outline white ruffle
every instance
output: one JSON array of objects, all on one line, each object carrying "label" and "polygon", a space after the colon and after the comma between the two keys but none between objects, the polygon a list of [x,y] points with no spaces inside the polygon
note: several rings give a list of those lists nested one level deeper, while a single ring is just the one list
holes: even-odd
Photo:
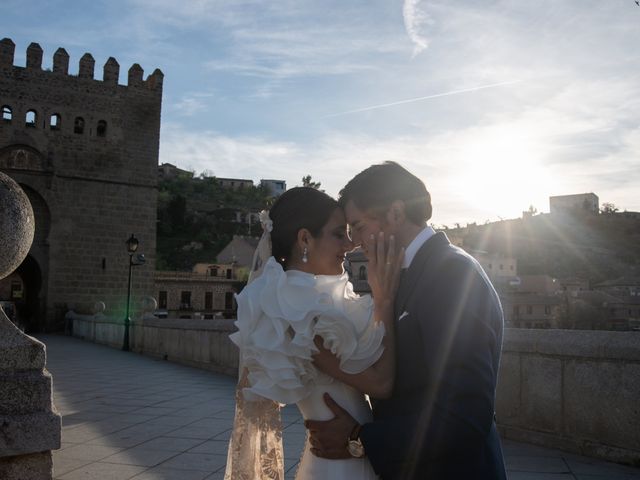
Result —
[{"label": "white ruffle", "polygon": [[372,300],[370,296],[361,297],[355,294],[346,274],[334,276],[317,276],[294,270],[285,272],[274,258],[270,257],[265,265],[262,275],[243,290],[237,297],[238,309],[237,332],[229,337],[240,348],[244,365],[248,368],[250,388],[244,389],[245,399],[251,399],[254,394],[285,404],[296,403],[306,397],[314,384],[332,382],[330,378],[318,371],[312,364],[312,354],[318,351],[312,340],[316,334],[324,337],[324,346],[339,357],[341,370],[351,374],[360,373],[378,360],[383,351],[384,326],[374,321]]}]

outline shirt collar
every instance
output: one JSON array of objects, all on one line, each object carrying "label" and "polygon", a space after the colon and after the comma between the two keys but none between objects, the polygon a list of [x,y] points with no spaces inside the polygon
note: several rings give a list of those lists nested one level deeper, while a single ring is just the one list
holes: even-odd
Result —
[{"label": "shirt collar", "polygon": [[426,226],[410,243],[406,248],[403,262],[402,267],[404,269],[409,268],[415,256],[424,243],[436,233],[434,229],[430,226]]}]

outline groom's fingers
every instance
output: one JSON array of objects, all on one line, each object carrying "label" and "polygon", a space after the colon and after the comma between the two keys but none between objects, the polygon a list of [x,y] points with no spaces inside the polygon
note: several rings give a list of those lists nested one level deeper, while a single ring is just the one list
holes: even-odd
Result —
[{"label": "groom's fingers", "polygon": [[367,252],[369,253],[368,257],[369,261],[369,268],[374,270],[377,263],[375,252],[376,243],[374,234],[371,234],[368,239],[365,243]]},{"label": "groom's fingers", "polygon": [[325,402],[325,403],[332,412],[337,417],[343,416],[345,412],[345,410],[341,407],[335,401],[328,393],[324,393],[323,397]]},{"label": "groom's fingers", "polygon": [[378,234],[376,254],[377,254],[377,263],[380,265],[385,265],[385,239],[384,232],[380,231]]},{"label": "groom's fingers", "polygon": [[321,430],[326,427],[326,425],[329,421],[307,420],[305,420],[304,423],[305,427],[311,432]]}]

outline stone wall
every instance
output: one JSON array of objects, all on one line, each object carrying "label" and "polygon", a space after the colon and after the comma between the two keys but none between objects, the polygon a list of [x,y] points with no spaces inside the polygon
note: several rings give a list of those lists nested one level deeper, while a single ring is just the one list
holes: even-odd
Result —
[{"label": "stone wall", "polygon": [[[28,309],[32,318],[31,330],[57,330],[66,310],[74,305],[91,305],[98,299],[107,302],[113,312],[123,311],[126,295],[128,259],[125,242],[133,232],[140,241],[139,251],[147,256],[147,265],[135,268],[133,292],[137,298],[153,294],[153,267],[155,260],[157,205],[157,172],[163,74],[158,69],[143,80],[143,69],[135,63],[127,73],[127,85],[119,84],[120,67],[115,59],[110,58],[103,67],[102,81],[94,78],[94,59],[87,53],[79,60],[78,75],[69,74],[69,55],[61,48],[55,52],[52,71],[42,69],[42,48],[33,42],[27,49],[27,66],[13,65],[15,44],[9,39],[0,40],[0,107],[8,113],[0,121],[0,169],[20,184],[34,207],[36,219],[36,236],[25,265],[16,271],[26,282]],[[35,113],[35,121],[29,124],[27,112]],[[83,128],[77,129],[80,118]]]},{"label": "stone wall", "polygon": [[[640,464],[640,332],[506,329],[496,405],[499,427],[504,437],[624,463]],[[237,372],[237,350],[227,336],[236,329],[231,321],[150,319],[135,325],[132,335],[134,351],[215,371],[233,374]],[[74,335],[96,342],[122,347],[123,326],[107,318],[73,315]]]},{"label": "stone wall", "polygon": [[640,465],[640,363],[640,332],[506,329],[497,397],[497,417],[502,434],[508,438],[626,463]]},{"label": "stone wall", "polygon": [[[227,336],[236,330],[232,320],[159,319],[149,316],[140,320],[132,320],[130,331],[130,349],[135,352],[170,361],[230,375],[237,375],[238,365],[238,350]],[[123,320],[115,319],[101,314],[93,315],[81,315],[70,312],[67,316],[73,324],[73,335],[83,339],[121,349],[123,343],[124,329]]]}]

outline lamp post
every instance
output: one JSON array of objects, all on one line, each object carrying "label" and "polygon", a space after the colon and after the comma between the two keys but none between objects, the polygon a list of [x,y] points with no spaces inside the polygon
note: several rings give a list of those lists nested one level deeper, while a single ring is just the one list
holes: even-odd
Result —
[{"label": "lamp post", "polygon": [[139,244],[139,242],[132,233],[126,243],[129,258],[128,281],[128,289],[126,307],[126,312],[124,322],[124,337],[122,351],[129,351],[129,339],[130,317],[130,304],[132,285],[132,268],[134,265],[133,256],[137,249]]}]

